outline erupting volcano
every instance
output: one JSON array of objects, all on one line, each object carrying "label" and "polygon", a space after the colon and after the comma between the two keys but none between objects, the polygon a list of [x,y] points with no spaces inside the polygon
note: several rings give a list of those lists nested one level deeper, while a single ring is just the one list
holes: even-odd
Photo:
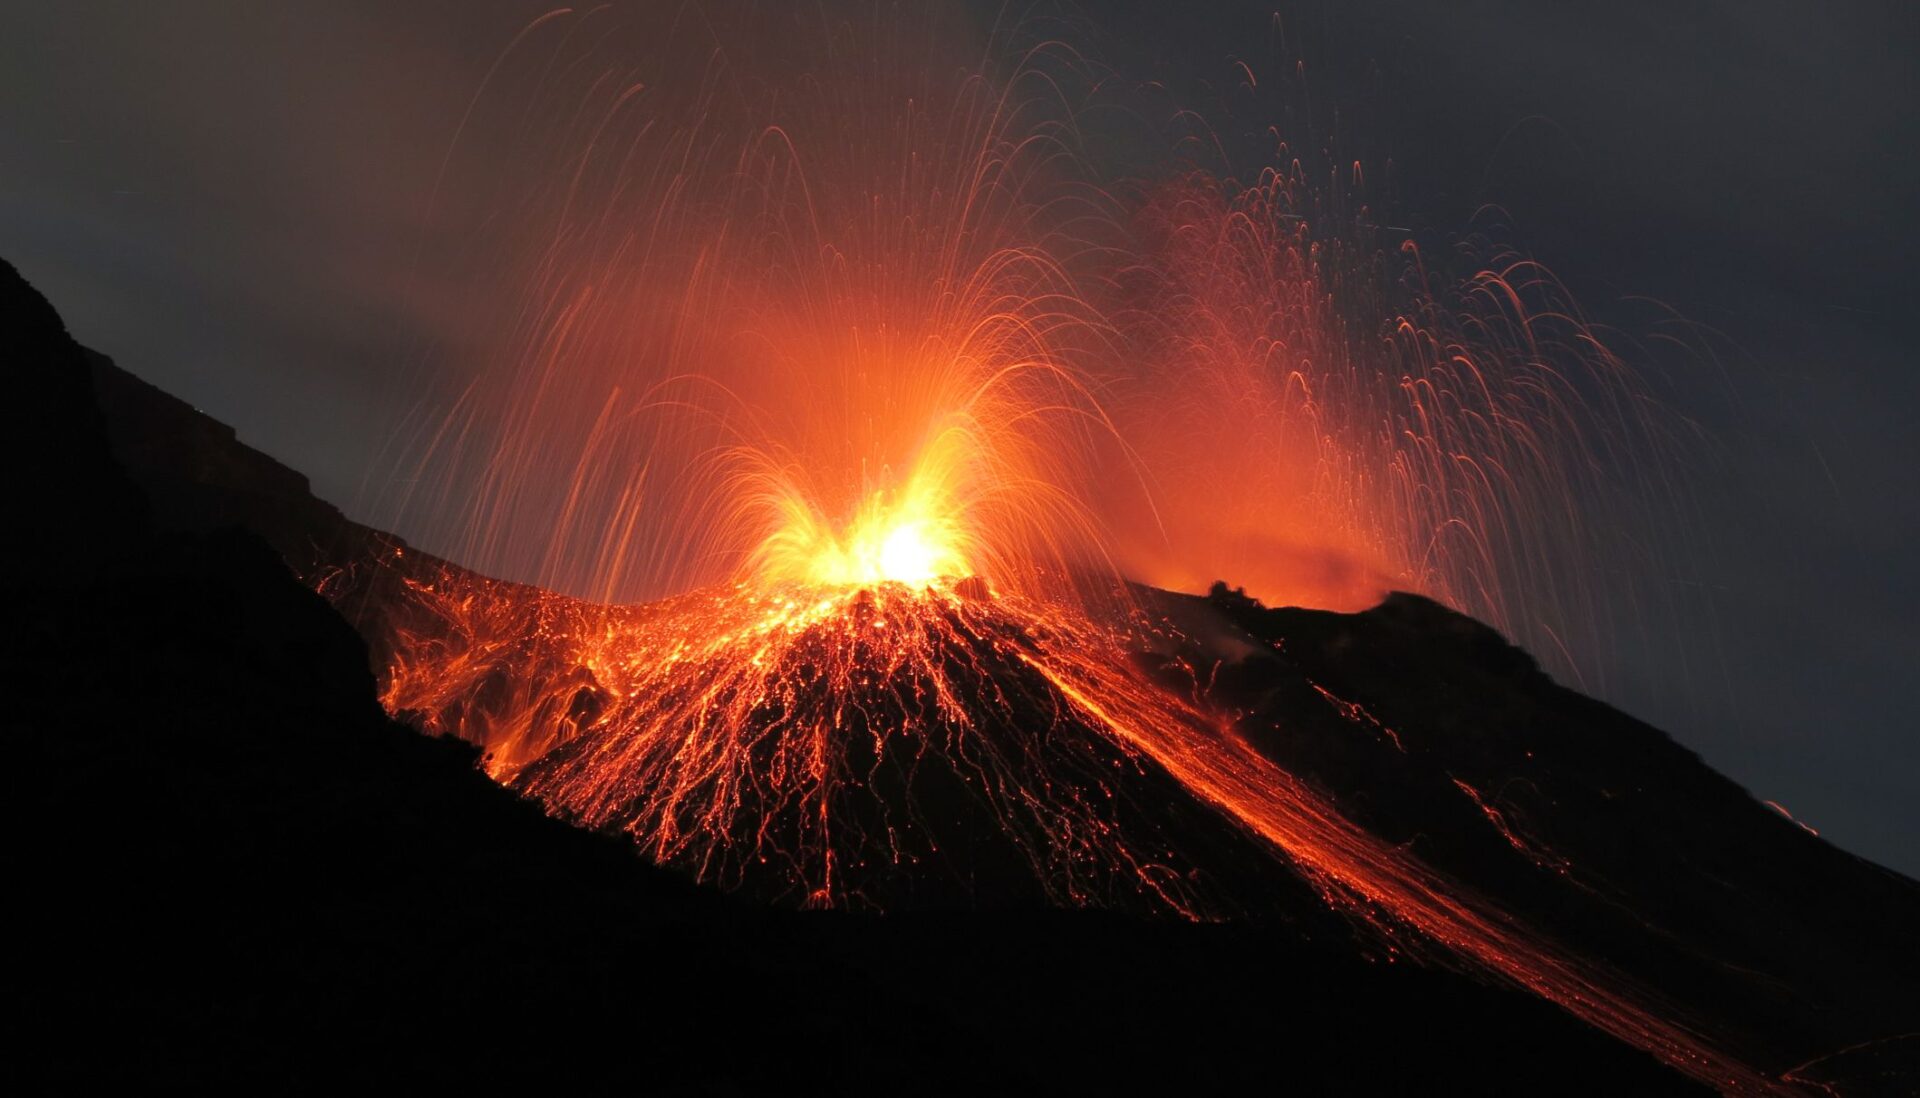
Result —
[{"label": "erupting volcano", "polygon": [[[1515,910],[1413,843],[1370,832],[1329,781],[1289,771],[1299,714],[1384,757],[1410,751],[1391,723],[1295,669],[1306,700],[1275,710],[1286,646],[1227,619],[1233,606],[1132,585],[1127,562],[1179,561],[1186,574],[1290,544],[1258,571],[1265,593],[1366,606],[1390,586],[1425,588],[1561,644],[1607,633],[1594,588],[1575,579],[1598,526],[1632,506],[1682,517],[1662,454],[1681,434],[1541,267],[1510,257],[1444,291],[1410,240],[1387,252],[1367,214],[1317,196],[1284,143],[1251,187],[1191,166],[1164,180],[1101,181],[1080,118],[1100,105],[1096,65],[1057,42],[988,44],[1018,61],[948,68],[925,56],[913,19],[741,40],[696,73],[609,51],[618,31],[578,44],[595,17],[533,25],[501,62],[554,72],[535,93],[579,102],[573,128],[542,136],[490,270],[531,271],[520,316],[471,319],[501,354],[465,380],[446,422],[416,435],[405,508],[459,560],[536,584],[498,581],[397,548],[318,566],[311,576],[373,638],[388,711],[481,747],[489,774],[581,826],[623,832],[645,856],[703,881],[789,904],[880,909],[1047,902],[1198,919],[1343,917],[1380,956],[1414,955],[1519,985],[1714,1086],[1757,1094],[1774,1086],[1634,964],[1577,944],[1545,909]],[[1581,872],[1466,778],[1441,766],[1437,796],[1537,872],[1578,882]]]},{"label": "erupting volcano", "polygon": [[[922,548],[896,572],[882,553],[867,575],[847,576],[848,550],[830,541],[797,580],[789,572],[637,607],[599,605],[483,579],[441,564],[410,565],[400,549],[363,571],[329,574],[321,590],[350,605],[402,578],[378,615],[391,630],[384,702],[428,731],[461,736],[484,747],[490,774],[582,825],[624,831],[650,857],[721,885],[812,906],[996,905],[1035,899],[1203,919],[1300,916],[1314,897],[1347,916],[1386,957],[1405,951],[1508,979],[1721,1088],[1762,1093],[1770,1083],[1694,1034],[1652,990],[1574,950],[1346,818],[1328,795],[1280,767],[1259,745],[1289,734],[1243,685],[1220,687],[1220,677],[1260,676],[1262,644],[1250,636],[1191,637],[1176,622],[1219,631],[1205,603],[1144,590],[1114,593],[1114,605],[1141,602],[1102,621],[1070,605],[991,591],[978,576],[928,578],[927,559],[958,559]],[[1365,708],[1309,681],[1325,712],[1347,735],[1404,753],[1405,744]],[[1518,836],[1469,784],[1452,778],[1462,796],[1535,864],[1565,874],[1556,854]]]},{"label": "erupting volcano", "polygon": [[[996,31],[969,57],[941,19],[891,14],[867,24],[798,21],[774,36],[750,14],[670,30],[604,13],[553,13],[524,29],[476,97],[443,172],[457,177],[467,143],[506,139],[519,149],[482,223],[453,234],[480,280],[471,300],[521,303],[462,315],[477,360],[425,378],[424,420],[402,432],[386,508],[454,561],[531,587],[381,560],[326,562],[311,578],[345,605],[379,568],[406,571],[404,596],[370,614],[389,709],[481,746],[492,774],[590,826],[619,826],[660,861],[826,906],[873,894],[864,875],[912,876],[953,853],[913,789],[979,802],[1053,899],[1084,903],[1125,885],[1189,916],[1210,912],[1184,882],[1193,870],[1143,813],[1120,822],[1145,771],[1236,817],[1246,796],[1193,786],[1196,744],[1231,754],[1230,714],[1205,685],[1249,650],[1216,651],[1184,634],[1141,580],[1197,589],[1224,573],[1272,599],[1359,609],[1393,588],[1422,590],[1544,639],[1567,670],[1582,663],[1570,641],[1603,642],[1610,618],[1578,563],[1606,555],[1609,524],[1676,493],[1661,459],[1674,424],[1541,267],[1506,256],[1446,289],[1410,240],[1380,242],[1357,165],[1329,193],[1307,183],[1309,157],[1275,131],[1251,186],[1179,152],[1158,176],[1108,178],[1094,118],[1137,101],[1108,90],[1121,80],[1082,52],[1022,24]],[[509,120],[560,104],[570,124],[527,132]],[[1133,127],[1181,148],[1198,123],[1177,111],[1171,134]],[[1194,682],[1169,689],[1161,663]],[[978,843],[979,821],[948,827]]]},{"label": "erupting volcano", "polygon": [[[433,302],[458,338],[422,351],[368,510],[412,541],[347,522],[198,416],[98,361],[93,375],[115,450],[174,526],[244,525],[263,535],[366,639],[385,712],[423,733],[471,743],[489,778],[579,828],[619,835],[640,858],[760,904],[880,913],[1106,907],[1136,919],[1265,925],[1526,991],[1702,1084],[1741,1095],[1793,1091],[1900,998],[1904,975],[1869,974],[1886,926],[1850,945],[1808,900],[1750,912],[1743,897],[1820,879],[1841,895],[1911,894],[1762,808],[1658,732],[1561,687],[1494,629],[1539,648],[1553,674],[1603,686],[1610,652],[1655,615],[1609,582],[1688,544],[1690,420],[1660,400],[1659,362],[1587,318],[1547,269],[1485,235],[1441,240],[1385,225],[1392,202],[1342,144],[1266,122],[1252,158],[1166,85],[1116,73],[1049,24],[1001,25],[985,36],[893,10],[848,22],[751,9],[687,19],[559,10],[532,22],[496,61],[444,161],[420,261],[466,271],[459,299]],[[1236,61],[1232,109],[1253,117],[1300,93],[1297,80]],[[1117,148],[1166,148],[1154,170],[1118,169]]]}]

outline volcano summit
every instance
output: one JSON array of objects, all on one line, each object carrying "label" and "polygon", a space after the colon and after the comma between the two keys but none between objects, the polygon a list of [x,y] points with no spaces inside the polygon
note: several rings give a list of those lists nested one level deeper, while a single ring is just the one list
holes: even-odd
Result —
[{"label": "volcano summit", "polygon": [[[1148,1030],[1197,1040],[1186,1004],[1241,1004],[1221,1032],[1252,1044],[1212,1052],[1221,1078],[1254,1078],[1263,1040],[1289,1050],[1281,1072],[1362,1086],[1429,1085],[1459,1069],[1483,1091],[1680,1089],[1683,1076],[1728,1092],[1898,1093],[1910,1077],[1920,887],[1835,849],[1713,772],[1658,731],[1556,684],[1495,632],[1427,600],[1399,594],[1361,615],[1267,608],[1221,585],[1207,598],[1119,589],[1101,618],[966,581],[856,583],[831,594],[718,588],[644,606],[601,605],[482,577],[349,521],[223,427],[70,342],[45,304],[9,272],[5,318],[19,385],[41,412],[13,432],[32,452],[61,453],[65,490],[28,492],[43,537],[15,544],[23,619],[12,662],[41,670],[19,687],[42,782],[31,804],[46,840],[15,860],[57,967],[27,973],[43,1027],[126,1033],[142,1071],[241,1078],[319,1041],[384,1057],[417,1070],[449,1053],[467,995],[543,1035],[565,1029],[526,1003],[595,1011],[579,1033],[657,1026],[662,1079],[698,1077],[666,1048],[826,1049],[839,1065],[869,1038],[803,1021],[772,1027],[722,1011],[699,1036],[589,975],[601,965],[659,973],[671,1018],[716,1008],[716,984],[876,1009],[932,998],[965,1039],[920,1032],[857,1054],[911,1072],[1024,1072],[1033,1080],[1108,1079],[1081,1054]],[[389,714],[422,732],[469,741],[492,779],[574,825],[619,837],[594,842],[475,782],[467,753],[384,724],[372,706],[374,682]],[[1041,1025],[998,985],[1108,1027],[1081,1048],[1026,1045]],[[651,875],[645,861],[775,906],[872,909],[798,921]],[[1374,1040],[1423,1050],[1409,1077],[1353,1054]],[[931,942],[959,936],[995,953],[931,973]],[[1171,1048],[1136,1051],[1143,1078],[1193,1061]],[[693,968],[660,956],[662,933],[693,945]],[[881,984],[856,991],[825,974],[846,966]],[[133,894],[162,899],[133,925],[121,913]],[[110,680],[84,690],[67,669],[85,666]],[[962,1069],[971,1040],[997,1051]],[[336,609],[296,591],[289,570]]]}]

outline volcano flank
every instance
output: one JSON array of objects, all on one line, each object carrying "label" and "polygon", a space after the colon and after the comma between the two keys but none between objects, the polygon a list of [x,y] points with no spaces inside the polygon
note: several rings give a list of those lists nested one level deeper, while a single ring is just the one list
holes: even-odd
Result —
[{"label": "volcano flank", "polygon": [[72,341],[47,303],[5,267],[0,322],[10,352],[17,536],[8,543],[18,823],[7,861],[33,944],[10,986],[16,1016],[33,1019],[9,1066],[22,1079],[391,1084],[402,1080],[755,1090],[806,1082],[839,1090],[1136,1089],[1149,1085],[1513,1093],[1909,1093],[1920,1080],[1920,885],[1836,848],[1748,794],[1656,729],[1558,684],[1495,631],[1426,598],[1401,593],[1358,615],[1264,606],[1223,583],[1204,596],[1115,585],[1108,615],[1078,614],[980,577],[935,576],[916,550],[905,582],[705,588],[652,604],[611,606],[483,576],[348,519],[232,431]]}]

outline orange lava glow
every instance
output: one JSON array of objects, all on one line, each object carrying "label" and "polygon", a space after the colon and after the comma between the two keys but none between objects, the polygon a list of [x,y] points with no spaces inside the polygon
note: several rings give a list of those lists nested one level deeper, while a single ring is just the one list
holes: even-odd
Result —
[{"label": "orange lava glow", "polygon": [[[430,730],[483,745],[490,774],[583,826],[624,831],[648,857],[709,881],[820,907],[873,906],[861,883],[936,867],[944,844],[968,838],[942,828],[942,808],[921,794],[944,781],[984,807],[1048,899],[1071,906],[1114,906],[1204,920],[1232,916],[1236,900],[1212,892],[1177,842],[1153,826],[1154,806],[1128,805],[1141,785],[1161,775],[1267,849],[1383,945],[1384,952],[1464,965],[1523,987],[1711,1084],[1736,1093],[1768,1093],[1772,1084],[1692,1033],[1655,994],[1559,945],[1422,863],[1408,848],[1382,841],[1347,820],[1328,798],[1257,752],[1239,730],[1237,716],[1156,682],[1139,656],[1194,662],[1205,650],[1162,615],[1140,608],[1109,624],[1065,605],[987,592],[974,581],[771,582],[724,586],[641,607],[593,604],[441,568],[425,577],[400,569],[398,557],[376,564],[406,578],[390,612],[383,704]],[[1363,710],[1326,695],[1361,731],[1392,736]],[[337,573],[322,591],[351,582]]]},{"label": "orange lava glow", "polygon": [[[1519,984],[1717,1086],[1760,1092],[1766,1084],[1686,1031],[1650,995],[1577,958],[1344,818],[1329,800],[1249,747],[1229,714],[1154,680],[1151,662],[1197,658],[1198,642],[1129,596],[1122,574],[1193,590],[1223,575],[1276,599],[1359,608],[1391,586],[1432,590],[1499,624],[1560,623],[1600,601],[1579,576],[1587,529],[1569,501],[1612,493],[1589,455],[1637,439],[1646,418],[1624,366],[1531,266],[1513,260],[1449,290],[1376,286],[1377,254],[1316,233],[1298,216],[1297,174],[1272,171],[1251,187],[1200,174],[1153,188],[1131,206],[1087,168],[1075,119],[1099,82],[1085,58],[1051,41],[995,67],[903,15],[868,28],[756,22],[624,33],[600,9],[531,26],[474,108],[533,146],[500,170],[499,196],[458,240],[469,269],[509,281],[450,309],[473,354],[405,429],[388,508],[432,550],[515,584],[380,560],[398,592],[373,627],[388,710],[483,748],[489,773],[571,821],[626,833],[648,857],[706,880],[813,906],[868,906],[861,882],[953,858],[981,839],[952,823],[982,807],[1048,899],[1202,918],[1231,916],[1136,790],[1167,781],[1386,943]],[[526,105],[496,89],[525,88],[565,123],[528,134]],[[316,579],[331,594],[364,581],[350,570]],[[1420,271],[1412,246],[1385,253]]]},{"label": "orange lava glow", "polygon": [[969,549],[977,551],[981,541],[958,500],[955,482],[963,477],[967,462],[951,442],[923,455],[898,491],[877,491],[868,497],[842,529],[836,529],[815,502],[789,489],[776,493],[769,502],[779,521],[754,554],[754,577],[769,587],[790,584],[829,588],[868,587],[893,583],[923,590],[939,579],[953,580],[972,574]]}]

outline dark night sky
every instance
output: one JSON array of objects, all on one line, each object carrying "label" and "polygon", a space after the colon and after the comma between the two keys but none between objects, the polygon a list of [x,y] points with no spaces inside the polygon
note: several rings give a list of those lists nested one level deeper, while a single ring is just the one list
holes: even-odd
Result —
[{"label": "dark night sky", "polygon": [[[1920,537],[1920,441],[1910,421],[1920,404],[1909,318],[1920,187],[1920,48],[1905,4],[1634,0],[1584,4],[1362,0],[1278,5],[1291,40],[1318,68],[1331,95],[1366,88],[1368,143],[1393,156],[1400,217],[1435,226],[1460,225],[1485,201],[1504,205],[1529,249],[1556,269],[1601,319],[1629,295],[1650,295],[1726,335],[1730,398],[1688,407],[1715,435],[1722,455],[1700,505],[1717,545],[1710,565],[1679,579],[1708,591],[1712,610],[1669,642],[1624,655],[1611,699],[1662,726],[1762,797],[1778,801],[1840,844],[1912,874],[1920,873],[1920,747],[1910,689],[1920,666],[1920,581],[1912,559]],[[8,6],[0,42],[0,250],[55,301],[80,339],[239,429],[244,439],[311,475],[319,493],[353,509],[392,423],[392,377],[422,344],[458,344],[434,319],[459,280],[419,269],[420,220],[450,136],[492,57],[544,4],[423,0],[414,4],[68,3]],[[1258,51],[1274,5],[1178,4],[1179,15],[1083,4],[1112,58],[1209,70]],[[1706,672],[1675,682],[1674,647],[1710,652]]]}]

